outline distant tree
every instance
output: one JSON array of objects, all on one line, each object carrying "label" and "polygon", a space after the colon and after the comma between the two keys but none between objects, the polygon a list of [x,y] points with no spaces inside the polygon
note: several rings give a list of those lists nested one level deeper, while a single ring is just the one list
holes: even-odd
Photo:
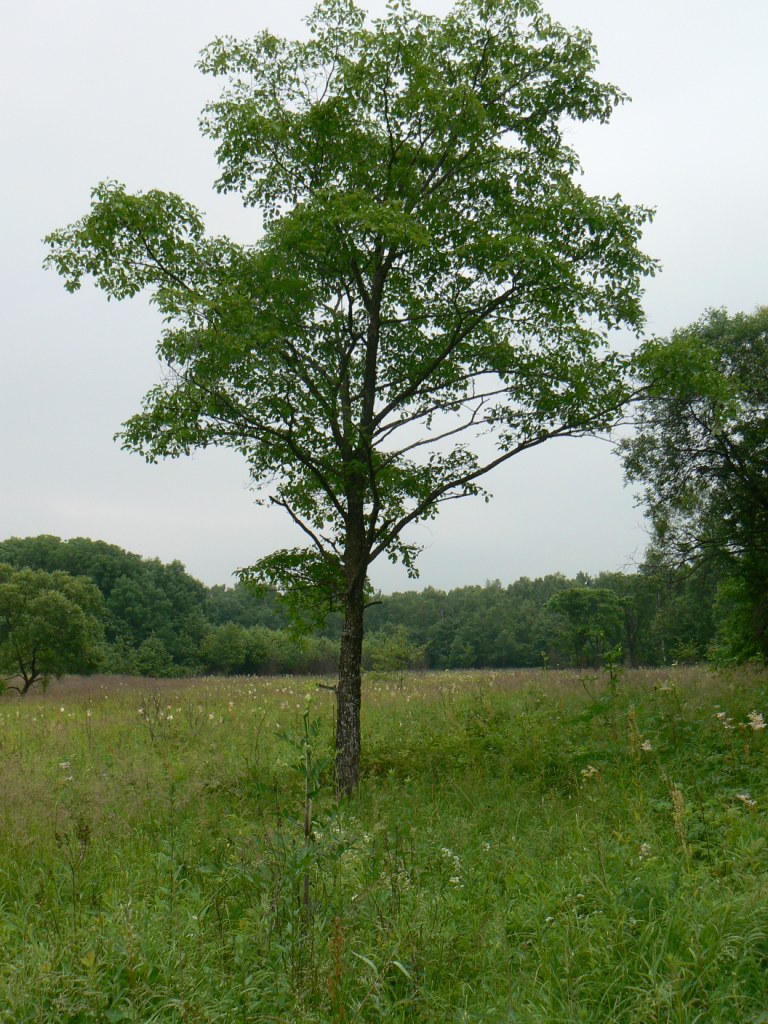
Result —
[{"label": "distant tree", "polygon": [[[51,677],[58,677],[68,672],[89,672],[97,665],[102,650],[103,630],[100,618],[104,610],[100,592],[90,581],[73,577],[65,573],[26,569],[17,570],[6,564],[0,564],[0,674],[5,675],[5,686],[24,696],[37,681],[45,687]],[[18,684],[12,684],[9,680],[18,680]]]},{"label": "distant tree", "polygon": [[737,582],[726,588],[732,599],[738,593],[741,612],[730,617],[731,632],[738,621],[746,631],[740,645],[744,651],[768,653],[768,387],[768,310],[767,306],[750,315],[713,310],[688,327],[674,332],[669,339],[653,339],[642,346],[637,356],[638,375],[644,390],[638,411],[636,435],[623,444],[627,478],[644,486],[643,496],[654,531],[656,551],[669,565],[713,572],[720,578],[732,577]]},{"label": "distant tree", "polygon": [[654,266],[637,248],[648,210],[588,195],[575,179],[579,161],[562,136],[566,121],[607,121],[623,94],[595,79],[596,53],[588,32],[566,30],[544,14],[537,0],[461,0],[445,19],[420,13],[403,0],[372,24],[350,0],[323,0],[308,20],[310,38],[293,43],[264,32],[251,41],[217,40],[204,52],[200,67],[230,84],[204,114],[203,131],[218,142],[219,191],[236,192],[264,214],[265,234],[254,247],[205,236],[201,214],[177,195],[155,191],[133,196],[112,181],[95,187],[91,210],[80,222],[49,236],[49,262],[75,291],[87,274],[112,297],[125,299],[148,287],[167,324],[158,352],[169,371],[125,429],[124,444],[151,460],[213,445],[228,446],[245,455],[254,484],[272,487],[271,498],[303,531],[308,547],[274,553],[255,566],[250,576],[293,595],[314,594],[343,610],[337,695],[336,780],[341,794],[356,788],[360,769],[361,661],[368,567],[382,554],[414,570],[417,548],[404,537],[409,526],[433,518],[443,502],[477,493],[485,473],[554,437],[577,436],[607,427],[626,397],[619,358],[605,348],[606,329],[641,324],[640,281]]},{"label": "distant tree", "polygon": [[373,671],[393,673],[402,684],[403,672],[424,663],[425,647],[415,643],[408,629],[404,625],[399,625],[368,633],[365,645],[365,654]]},{"label": "distant tree", "polygon": [[637,573],[600,573],[595,580],[596,587],[613,591],[619,600],[623,621],[622,645],[631,666],[650,665],[657,661],[651,644],[652,626],[660,607],[663,582],[658,575],[643,568]]},{"label": "distant tree", "polygon": [[244,673],[248,670],[249,652],[249,630],[235,621],[209,628],[200,645],[200,656],[206,672],[222,674]]},{"label": "distant tree", "polygon": [[216,625],[233,622],[246,627],[260,625],[275,629],[287,627],[289,622],[285,609],[280,602],[280,597],[274,589],[264,588],[255,589],[239,583],[233,587],[217,585],[208,589],[206,595],[205,613],[209,622]]},{"label": "distant tree", "polygon": [[36,537],[13,538],[0,542],[0,560],[19,568],[26,567],[52,572],[59,570],[92,580],[103,594],[105,605],[105,633],[110,644],[122,639],[135,648],[154,634],[161,639],[177,664],[188,663],[191,650],[195,650],[205,630],[205,587],[188,574],[179,561],[165,564],[156,559],[147,559],[111,544],[82,537],[64,541],[57,537],[44,535]]},{"label": "distant tree", "polygon": [[549,608],[561,614],[566,622],[564,639],[572,663],[579,665],[592,665],[599,664],[606,652],[620,642],[622,635],[623,615],[620,601],[612,591],[606,589],[580,586],[558,592],[548,601]]},{"label": "distant tree", "polygon": [[160,637],[153,633],[142,642],[137,649],[135,661],[136,670],[139,675],[160,678],[167,677],[174,674],[174,662],[166,646]]}]

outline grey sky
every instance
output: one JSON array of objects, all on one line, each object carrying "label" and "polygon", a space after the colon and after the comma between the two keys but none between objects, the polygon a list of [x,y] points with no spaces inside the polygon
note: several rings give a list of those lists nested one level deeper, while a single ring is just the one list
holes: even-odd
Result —
[{"label": "grey sky", "polygon": [[[142,299],[111,305],[89,286],[69,297],[55,274],[42,272],[42,236],[85,213],[90,186],[109,176],[135,190],[157,187],[179,192],[208,213],[210,227],[246,242],[258,231],[258,215],[210,191],[216,172],[211,145],[197,133],[197,113],[217,89],[193,68],[198,51],[217,34],[249,35],[266,26],[285,35],[299,34],[311,4],[293,0],[278,5],[229,0],[135,0],[129,5],[108,0],[32,0],[4,8],[0,111],[2,118],[0,280],[2,290],[0,438],[0,538],[48,533],[105,540],[148,556],[181,560],[206,583],[228,582],[233,569],[301,538],[278,514],[253,506],[244,464],[234,455],[217,451],[152,467],[122,452],[111,438],[159,376],[154,354],[158,318]],[[732,313],[766,303],[768,104],[768,5],[762,0],[549,0],[545,7],[558,21],[591,29],[600,53],[601,75],[633,96],[608,126],[573,129],[570,140],[582,156],[588,189],[657,207],[657,218],[645,235],[645,249],[663,262],[663,273],[647,287],[648,332],[664,334],[697,318],[708,306],[726,306]],[[419,585],[450,586],[553,572],[620,568],[641,557],[646,542],[641,514],[622,485],[620,465],[603,441],[561,441],[522,456],[488,480],[494,502],[469,499],[449,505],[433,524],[413,531],[410,538],[424,544]],[[372,575],[386,591],[405,585],[403,572],[383,562]],[[450,4],[431,0],[425,7],[443,13]]]}]

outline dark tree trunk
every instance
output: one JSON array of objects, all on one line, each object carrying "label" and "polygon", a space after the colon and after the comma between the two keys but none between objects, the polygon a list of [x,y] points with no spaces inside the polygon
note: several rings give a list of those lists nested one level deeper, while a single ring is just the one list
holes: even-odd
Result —
[{"label": "dark tree trunk", "polygon": [[[357,790],[360,780],[361,734],[361,670],[365,604],[365,586],[371,550],[371,540],[366,523],[366,499],[370,499],[373,475],[373,450],[372,435],[377,373],[381,299],[387,271],[380,264],[372,278],[370,294],[364,301],[369,317],[367,334],[361,417],[357,445],[346,460],[347,477],[345,490],[347,502],[346,531],[344,558],[345,596],[345,617],[340,646],[339,673],[337,688],[337,712],[335,778],[337,796],[347,797]],[[344,401],[346,417],[351,419],[351,405],[347,389]]]},{"label": "dark tree trunk", "polygon": [[362,503],[357,508],[356,523],[349,529],[345,554],[345,618],[340,643],[339,671],[336,695],[337,701],[335,779],[337,796],[351,796],[359,786],[361,745],[360,733],[362,644],[364,631],[365,585],[369,553],[365,543],[362,516]]},{"label": "dark tree trunk", "polygon": [[25,671],[19,674],[19,676],[23,681],[23,686],[6,685],[6,689],[10,690],[14,690],[22,697],[27,694],[27,693],[35,682],[42,677],[36,673],[32,675],[28,675]]},{"label": "dark tree trunk", "polygon": [[361,671],[364,605],[364,593],[362,587],[351,595],[347,605],[340,646],[339,674],[337,688],[337,708],[335,773],[336,791],[339,796],[349,796],[358,788],[360,777],[360,751]]}]

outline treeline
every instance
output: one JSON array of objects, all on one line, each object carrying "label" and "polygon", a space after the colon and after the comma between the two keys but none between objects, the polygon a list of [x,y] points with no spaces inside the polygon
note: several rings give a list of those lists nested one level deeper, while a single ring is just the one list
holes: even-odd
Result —
[{"label": "treeline", "polygon": [[657,665],[678,661],[699,661],[714,651],[716,631],[712,613],[713,586],[704,579],[659,577],[646,570],[630,574],[606,572],[594,577],[579,573],[573,580],[557,573],[536,579],[523,578],[505,587],[497,581],[445,591],[428,588],[423,591],[394,594],[369,610],[368,627],[375,632],[407,627],[414,641],[424,649],[426,663],[433,668],[486,667],[582,666],[600,664],[607,651],[616,651],[632,665]]},{"label": "treeline", "polygon": [[[599,664],[610,650],[634,665],[657,665],[718,656],[718,581],[703,574],[672,573],[648,563],[635,573],[578,574],[573,580],[557,573],[535,580],[523,578],[505,587],[497,581],[445,591],[432,588],[380,597],[368,608],[364,664],[371,669],[562,666]],[[275,592],[255,593],[243,585],[207,587],[189,575],[180,562],[167,563],[141,557],[104,542],[80,538],[66,541],[50,536],[0,541],[0,562],[13,567],[64,573],[89,579],[102,595],[103,645],[93,665],[107,672],[161,676],[191,673],[241,674],[330,673],[336,671],[340,620],[333,614],[315,635],[299,635],[291,627],[286,607]]]}]

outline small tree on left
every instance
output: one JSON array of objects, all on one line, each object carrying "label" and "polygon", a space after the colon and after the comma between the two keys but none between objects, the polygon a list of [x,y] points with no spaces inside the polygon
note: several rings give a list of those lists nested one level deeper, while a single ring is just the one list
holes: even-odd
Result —
[{"label": "small tree on left", "polygon": [[103,629],[102,625],[103,599],[98,589],[91,581],[64,573],[25,569],[17,570],[8,565],[0,564],[0,675],[5,689],[13,689],[23,696],[37,682],[46,687],[51,677],[59,677],[67,672],[89,672],[97,666],[103,642]]}]

